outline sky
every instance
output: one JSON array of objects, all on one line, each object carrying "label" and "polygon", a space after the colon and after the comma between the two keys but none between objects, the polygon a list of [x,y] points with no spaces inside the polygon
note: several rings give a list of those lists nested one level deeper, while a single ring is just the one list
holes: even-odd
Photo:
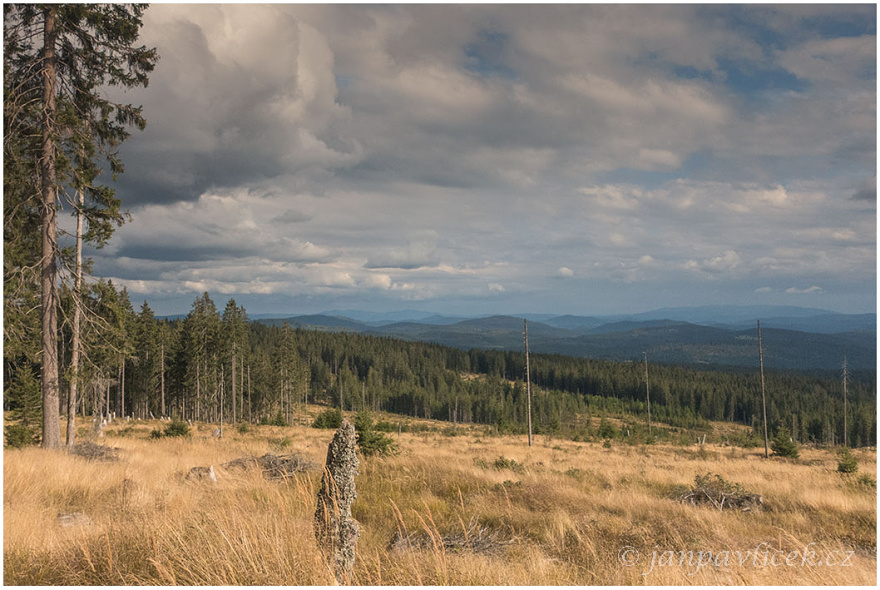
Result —
[{"label": "sky", "polygon": [[792,305],[858,313],[876,310],[876,5],[198,5],[152,4],[145,14],[141,43],[158,48],[160,59],[147,87],[112,96],[144,107],[148,127],[122,144],[125,172],[114,185],[131,217],[104,249],[91,252],[95,273],[127,288],[136,307],[146,300],[159,315],[187,313],[197,295],[207,291],[220,306],[231,297],[253,314],[296,315],[334,309],[381,311],[412,309],[451,314],[538,313],[597,315],[696,305]]}]

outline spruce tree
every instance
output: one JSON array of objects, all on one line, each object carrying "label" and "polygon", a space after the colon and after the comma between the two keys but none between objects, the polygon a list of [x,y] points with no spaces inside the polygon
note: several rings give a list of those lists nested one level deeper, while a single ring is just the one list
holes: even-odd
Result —
[{"label": "spruce tree", "polygon": [[[25,218],[14,223],[17,228],[31,221],[36,214],[40,219],[40,244],[30,251],[31,269],[40,268],[38,289],[40,296],[40,355],[43,414],[43,447],[60,448],[58,329],[58,264],[57,210],[66,189],[83,190],[88,204],[83,207],[72,201],[75,210],[83,211],[89,221],[88,240],[100,245],[108,240],[115,226],[124,221],[119,202],[112,190],[96,183],[101,162],[107,161],[114,176],[123,170],[117,152],[119,143],[128,137],[130,125],[142,129],[145,123],[139,107],[112,101],[104,96],[101,89],[111,85],[126,87],[146,86],[157,59],[156,50],[136,45],[146,5],[84,4],[4,4],[4,168],[20,186],[13,192],[18,209],[12,212]],[[20,273],[6,278],[33,280],[37,278]],[[15,155],[7,168],[6,155]]]}]

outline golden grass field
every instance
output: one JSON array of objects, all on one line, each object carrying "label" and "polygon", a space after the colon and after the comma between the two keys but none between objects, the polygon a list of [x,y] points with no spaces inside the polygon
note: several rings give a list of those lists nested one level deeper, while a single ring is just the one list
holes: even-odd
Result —
[{"label": "golden grass field", "polygon": [[[437,431],[400,435],[398,456],[361,458],[353,515],[362,525],[352,583],[359,585],[872,585],[876,583],[876,487],[876,450],[858,450],[859,474],[846,476],[836,472],[837,458],[830,450],[802,449],[800,461],[764,460],[762,450],[727,447],[603,445],[537,437],[529,449],[525,437],[491,436],[481,427],[460,427],[455,437],[437,422]],[[191,439],[148,438],[157,421],[109,425],[100,443],[119,448],[120,462],[103,463],[34,448],[4,452],[4,584],[13,585],[330,585],[336,583],[316,544],[312,525],[321,473],[318,469],[281,481],[265,481],[257,471],[226,472],[220,464],[247,455],[299,453],[322,465],[333,432],[305,427],[258,426],[243,434],[228,426],[222,440],[208,436],[215,426],[203,425]],[[746,513],[680,504],[675,494],[706,472],[718,475],[764,497],[764,508]],[[190,467],[214,465],[218,483],[183,479]],[[71,526],[63,526],[58,514],[86,514]],[[393,543],[397,535],[411,540],[410,545]],[[466,539],[454,547],[442,539]]]}]

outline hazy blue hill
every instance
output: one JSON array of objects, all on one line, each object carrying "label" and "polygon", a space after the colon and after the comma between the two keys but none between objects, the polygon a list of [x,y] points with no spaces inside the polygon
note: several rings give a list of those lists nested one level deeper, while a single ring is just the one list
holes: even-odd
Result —
[{"label": "hazy blue hill", "polygon": [[257,321],[269,325],[280,326],[287,322],[292,327],[298,327],[314,329],[323,329],[337,331],[350,331],[361,332],[370,329],[369,325],[362,322],[343,317],[324,315],[304,315],[285,318],[262,319]]},{"label": "hazy blue hill", "polygon": [[687,326],[692,326],[690,323],[663,319],[665,320],[639,321],[622,321],[603,324],[589,330],[589,334],[601,334],[622,332],[626,332],[656,328],[676,328],[685,330]]},{"label": "hazy blue hill", "polygon": [[[799,317],[775,317],[761,318],[762,327],[775,328],[827,334],[863,331],[876,331],[876,314],[827,314]],[[756,326],[756,320],[750,320],[718,327],[729,327],[733,329],[747,329],[752,326]]]},{"label": "hazy blue hill", "polygon": [[819,309],[790,306],[750,306],[720,305],[718,306],[708,306],[665,308],[631,315],[629,319],[638,320],[658,320],[662,319],[682,321],[704,325],[709,324],[736,324],[742,322],[755,322],[760,318],[764,324],[764,318],[805,318],[824,315],[844,315]]},{"label": "hazy blue hill", "polygon": [[543,321],[544,324],[554,327],[572,330],[595,328],[608,322],[608,320],[595,317],[587,316],[564,315],[562,316],[556,316]]},{"label": "hazy blue hill", "polygon": [[413,310],[399,310],[384,312],[374,312],[348,309],[346,310],[333,310],[321,312],[320,316],[331,316],[354,320],[368,325],[373,324],[381,325],[401,322],[416,321],[421,322],[430,317],[436,315],[435,313]]},{"label": "hazy blue hill", "polygon": [[452,316],[436,314],[418,321],[423,324],[436,325],[450,325],[458,323],[468,318],[461,316]]},{"label": "hazy blue hill", "polygon": [[[523,342],[524,323],[522,318],[507,316],[494,316],[486,318],[481,318],[463,321],[447,327],[448,330],[459,332],[475,332],[485,334],[493,334],[499,337],[512,338],[521,343]],[[572,336],[569,330],[554,327],[535,321],[528,321],[528,327],[530,340],[534,339],[557,338],[566,338]]]}]

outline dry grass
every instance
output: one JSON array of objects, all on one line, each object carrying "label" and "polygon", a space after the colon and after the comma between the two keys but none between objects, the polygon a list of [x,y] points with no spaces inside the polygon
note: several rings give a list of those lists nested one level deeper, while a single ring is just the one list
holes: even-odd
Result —
[{"label": "dry grass", "polygon": [[[401,435],[398,457],[362,459],[353,513],[362,525],[353,582],[360,585],[717,585],[873,585],[876,581],[876,489],[836,472],[836,457],[828,450],[803,450],[801,462],[765,461],[757,451],[716,447],[704,452],[670,446],[635,447],[539,440],[529,449],[523,437],[485,437],[475,432],[452,437],[430,432]],[[255,427],[244,435],[230,428],[222,441],[209,437],[207,425],[190,440],[148,439],[155,422],[111,428],[105,443],[119,448],[119,462],[91,462],[79,457],[33,449],[4,452],[4,582],[17,585],[330,585],[334,581],[315,544],[312,521],[320,472],[303,473],[279,482],[266,480],[256,471],[224,471],[221,464],[236,458],[273,452],[297,452],[320,465],[333,432],[300,427]],[[678,504],[675,495],[704,473],[715,473],[764,497],[764,510],[742,513]],[[187,481],[183,477],[191,467],[214,465],[218,483]],[[859,450],[860,472],[876,480],[876,452]],[[82,514],[64,527],[58,514]],[[634,557],[637,550],[641,559],[630,567],[620,562]]]}]

